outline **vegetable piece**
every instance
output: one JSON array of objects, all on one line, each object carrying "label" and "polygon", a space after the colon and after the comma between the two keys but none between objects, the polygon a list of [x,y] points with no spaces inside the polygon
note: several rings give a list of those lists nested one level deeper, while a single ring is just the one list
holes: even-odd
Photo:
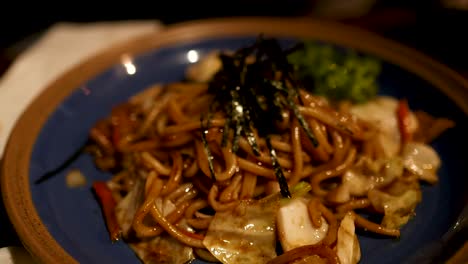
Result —
[{"label": "vegetable piece", "polygon": [[361,255],[360,249],[359,242],[355,233],[355,228],[354,219],[353,215],[348,213],[342,220],[339,227],[337,237],[337,244],[336,249],[337,255],[341,264],[355,264],[359,262]]},{"label": "vegetable piece", "polygon": [[116,204],[111,192],[107,185],[105,181],[97,181],[93,183],[93,189],[98,197],[101,205],[101,208],[105,218],[106,224],[110,237],[111,241],[114,242],[119,240],[121,235],[121,229],[117,221],[114,211]]},{"label": "vegetable piece", "polygon": [[343,175],[341,185],[329,194],[329,198],[338,203],[343,203],[349,201],[352,196],[365,196],[369,190],[376,188],[384,188],[403,175],[403,161],[398,157],[382,160],[371,160],[365,157],[362,157],[355,166],[346,171]]},{"label": "vegetable piece", "polygon": [[[397,114],[399,101],[389,96],[379,96],[363,104],[355,105],[351,107],[351,113],[360,119],[373,125],[378,131],[377,139],[381,146],[382,146],[385,157],[389,158],[399,154],[402,140],[398,122]],[[406,117],[407,122],[405,128],[408,134],[411,134],[415,132],[418,126],[418,122],[414,114],[408,110]]]},{"label": "vegetable piece", "polygon": [[211,253],[215,257],[224,264],[245,263],[256,263],[263,264],[276,257],[276,239],[275,235],[276,231],[275,222],[275,218],[279,200],[263,202],[259,201],[248,201],[244,200],[238,206],[231,210],[218,212],[214,215],[204,239],[203,244]]},{"label": "vegetable piece", "polygon": [[420,190],[410,189],[406,191],[406,192],[399,196],[393,196],[383,192],[375,189],[368,192],[368,196],[373,206],[376,210],[380,212],[384,212],[384,217],[381,224],[384,227],[393,229],[397,229],[401,227],[407,223],[414,214],[414,211],[417,205],[422,199]]},{"label": "vegetable piece", "polygon": [[397,110],[398,124],[399,129],[401,138],[401,144],[405,144],[410,141],[412,140],[412,132],[410,129],[411,121],[410,116],[410,112],[407,100],[403,99],[399,101]]},{"label": "vegetable piece", "polygon": [[282,204],[278,211],[277,220],[277,224],[279,239],[280,242],[284,251],[288,251],[305,245],[315,245],[324,239],[327,234],[329,226],[326,220],[321,216],[321,226],[317,229],[312,223],[309,214],[307,206],[308,201],[303,198],[294,198]]},{"label": "vegetable piece", "polygon": [[310,90],[316,94],[324,96],[332,100],[349,100],[354,103],[363,103],[371,99],[376,96],[378,89],[377,79],[381,70],[380,62],[376,58],[369,56],[361,56],[352,50],[340,50],[330,45],[321,44],[314,41],[305,41],[302,49],[299,49],[293,52],[288,56],[288,60],[294,65],[298,73],[299,79],[303,81],[307,87],[314,87]]},{"label": "vegetable piece", "polygon": [[67,187],[71,188],[75,188],[82,187],[86,185],[86,179],[82,172],[81,171],[77,169],[72,169],[74,170],[70,170],[66,175],[66,183]]},{"label": "vegetable piece", "polygon": [[431,184],[434,184],[438,182],[437,172],[441,165],[441,161],[436,151],[430,146],[426,144],[420,143],[412,142],[405,145],[402,152],[404,167],[419,177],[419,179],[423,180]]},{"label": "vegetable piece", "polygon": [[117,203],[115,209],[115,216],[118,223],[122,231],[122,235],[124,238],[128,237],[131,230],[132,225],[134,217],[139,207],[143,201],[144,197],[144,182],[142,179],[138,179],[133,186],[126,196]]},{"label": "vegetable piece", "polygon": [[284,198],[279,191],[256,201],[243,200],[238,206],[233,209],[226,211],[217,212],[211,222],[203,243],[208,250],[219,260],[224,263],[240,263],[244,260],[245,263],[264,263],[276,256],[276,219],[277,211],[281,203],[286,203],[292,199],[305,196],[311,189],[310,184],[303,182],[299,182],[291,188],[291,194],[292,198]]}]

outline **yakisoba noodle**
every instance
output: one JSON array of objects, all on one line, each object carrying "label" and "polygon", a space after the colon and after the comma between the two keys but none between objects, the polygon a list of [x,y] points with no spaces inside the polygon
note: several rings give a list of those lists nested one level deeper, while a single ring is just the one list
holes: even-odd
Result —
[{"label": "yakisoba noodle", "polygon": [[[229,140],[223,146],[223,134],[229,117],[221,111],[213,112],[208,129],[200,120],[210,109],[214,95],[208,91],[208,82],[189,81],[155,85],[113,109],[110,116],[95,125],[89,135],[95,144],[89,149],[94,153],[97,166],[115,175],[102,186],[95,185],[95,191],[102,194],[109,190],[116,205],[112,212],[106,215],[106,222],[113,239],[121,237],[132,247],[144,263],[184,262],[195,257],[212,261],[224,260],[206,246],[210,225],[218,213],[236,211],[244,201],[263,201],[278,195],[279,187],[266,139],[253,130],[260,152],[255,154],[245,134],[238,138],[238,151],[234,153],[232,147],[233,142]],[[357,263],[360,258],[359,244],[354,229],[360,228],[389,237],[400,237],[400,227],[411,219],[415,206],[422,200],[418,181],[435,176],[439,164],[427,142],[419,141],[417,135],[423,134],[418,125],[418,116],[410,111],[404,118],[415,124],[410,132],[414,136],[406,141],[394,141],[358,108],[375,106],[357,106],[344,102],[335,104],[302,88],[295,102],[301,115],[307,123],[318,144],[314,146],[305,133],[297,117],[290,111],[282,111],[283,119],[277,121],[277,132],[271,136],[270,141],[290,189],[304,182],[310,187],[301,195],[312,227],[318,230],[326,223],[326,230],[321,240],[312,245],[287,240],[290,227],[281,226],[282,222],[276,218],[275,239],[284,244],[293,245],[291,250],[276,249],[276,255],[262,261],[274,263],[327,259],[331,263]],[[396,110],[405,105],[394,98],[379,98],[374,105],[390,108],[398,123],[399,117]],[[434,165],[432,170],[424,170],[409,153],[408,147],[428,152],[426,163]],[[443,124],[438,134],[452,125],[449,120],[432,118],[426,114],[424,122]],[[362,212],[380,214],[384,219],[380,222],[373,222],[361,216]],[[397,151],[388,151],[388,144],[396,144]],[[212,160],[213,177],[208,160],[211,156]],[[352,230],[351,236],[346,236],[347,229]],[[343,247],[352,245],[351,250]]]}]

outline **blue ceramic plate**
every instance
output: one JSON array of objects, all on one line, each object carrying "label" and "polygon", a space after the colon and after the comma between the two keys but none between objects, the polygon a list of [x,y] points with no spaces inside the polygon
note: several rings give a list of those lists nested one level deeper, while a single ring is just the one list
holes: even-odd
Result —
[{"label": "blue ceramic plate", "polygon": [[[434,115],[448,117],[458,124],[435,141],[433,145],[442,158],[442,166],[439,173],[440,183],[434,186],[423,186],[423,202],[417,207],[416,216],[402,230],[401,239],[374,237],[361,234],[362,263],[401,263],[431,241],[438,239],[451,228],[466,201],[466,192],[468,168],[464,155],[459,155],[460,151],[468,149],[466,104],[462,100],[452,99],[466,93],[466,84],[449,70],[423,56],[405,48],[360,31],[335,25],[324,25],[316,22],[290,22],[293,28],[295,23],[297,28],[290,33],[284,25],[287,21],[252,20],[257,29],[246,29],[244,20],[224,21],[183,25],[171,32],[158,36],[169,40],[165,42],[153,35],[143,41],[145,48],[135,48],[135,43],[120,47],[100,58],[108,62],[102,68],[87,72],[82,69],[92,69],[91,61],[74,70],[47,90],[59,91],[59,84],[72,93],[63,92],[47,106],[45,94],[38,99],[45,102],[33,104],[20,123],[30,116],[29,121],[35,123],[31,140],[22,140],[20,136],[12,136],[6,155],[4,169],[10,173],[4,176],[3,185],[16,185],[8,190],[17,190],[22,195],[4,195],[5,203],[13,223],[26,246],[35,255],[47,262],[58,260],[75,261],[82,263],[139,263],[137,257],[124,242],[111,243],[99,206],[90,188],[93,181],[106,179],[110,176],[96,169],[90,156],[82,154],[56,175],[39,185],[33,183],[42,175],[55,168],[76,151],[86,140],[90,129],[98,119],[108,115],[113,106],[154,83],[178,81],[183,77],[185,69],[190,63],[186,56],[192,49],[202,56],[214,49],[235,49],[252,42],[261,30],[279,38],[286,45],[305,38],[311,38],[333,44],[340,48],[352,47],[379,57],[383,60],[383,67],[379,82],[382,94],[408,98],[411,108],[424,110]],[[86,187],[66,188],[65,174],[72,169],[79,169],[87,179]],[[381,48],[351,40],[351,32],[378,44]],[[121,54],[129,53],[131,59],[125,63],[116,63]],[[212,33],[224,22],[227,33],[218,34]],[[19,183],[10,183],[12,177],[28,177]],[[14,146],[16,141],[26,145],[23,151]],[[325,36],[326,29],[331,30],[335,36]],[[279,26],[274,30],[270,28],[272,22]],[[15,134],[26,134],[17,128]],[[184,27],[192,27],[190,33]],[[13,169],[21,165],[26,168]],[[43,106],[44,112],[38,111]]]}]

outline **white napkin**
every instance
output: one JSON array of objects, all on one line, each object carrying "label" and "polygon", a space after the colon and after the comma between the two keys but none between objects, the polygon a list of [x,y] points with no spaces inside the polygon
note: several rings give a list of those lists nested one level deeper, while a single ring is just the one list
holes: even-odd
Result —
[{"label": "white napkin", "polygon": [[0,158],[1,158],[9,135],[17,119],[27,106],[42,90],[48,84],[62,73],[88,57],[114,44],[139,35],[158,31],[162,29],[162,23],[151,20],[134,21],[118,21],[91,23],[58,23],[49,28],[40,39],[17,58],[0,80]]},{"label": "white napkin", "polygon": [[[162,29],[162,24],[157,21],[125,21],[90,23],[58,23],[49,28],[40,39],[17,58],[0,80],[0,158],[2,157],[6,142],[13,127],[18,118],[28,105],[45,87],[62,73],[88,57],[110,46],[142,34],[157,32]],[[33,263],[32,259],[23,247],[10,247],[0,249],[0,264],[22,264]]]},{"label": "white napkin", "polygon": [[15,246],[13,247],[1,248],[0,251],[0,263],[5,264],[36,264],[36,262],[30,254],[22,247]]}]

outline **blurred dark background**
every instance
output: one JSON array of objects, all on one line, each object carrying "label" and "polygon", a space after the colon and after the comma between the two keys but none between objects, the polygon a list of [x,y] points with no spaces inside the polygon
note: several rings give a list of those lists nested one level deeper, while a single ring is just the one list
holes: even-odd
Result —
[{"label": "blurred dark background", "polygon": [[50,26],[59,21],[78,22],[85,22],[142,19],[157,19],[165,24],[169,24],[196,19],[230,16],[306,16],[340,21],[347,24],[352,24],[375,32],[415,48],[446,64],[468,76],[468,41],[466,36],[468,32],[468,5],[466,0],[309,0],[278,1],[272,0],[200,1],[146,1],[141,3],[137,1],[117,2],[108,3],[96,1],[67,1],[61,2],[43,1],[27,3],[26,1],[14,2],[3,2],[0,14],[0,74],[4,72],[17,55],[26,48]]}]

